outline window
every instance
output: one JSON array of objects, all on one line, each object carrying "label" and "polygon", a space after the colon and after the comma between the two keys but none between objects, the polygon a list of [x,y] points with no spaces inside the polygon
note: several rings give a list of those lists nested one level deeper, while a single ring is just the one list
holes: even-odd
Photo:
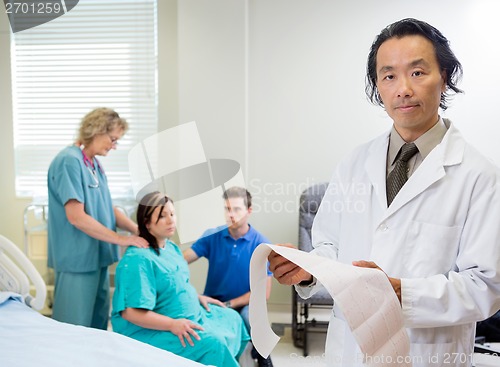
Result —
[{"label": "window", "polygon": [[129,122],[129,130],[119,143],[118,149],[99,159],[107,173],[111,193],[114,198],[133,197],[128,169],[128,152],[132,146],[157,131],[157,31],[156,0],[86,0],[79,2],[77,6],[66,14],[41,26],[13,34],[11,43],[14,115],[14,137],[16,184],[16,195],[21,196],[47,196],[46,179],[49,163],[63,147],[73,143],[82,117],[96,107],[111,107]]}]

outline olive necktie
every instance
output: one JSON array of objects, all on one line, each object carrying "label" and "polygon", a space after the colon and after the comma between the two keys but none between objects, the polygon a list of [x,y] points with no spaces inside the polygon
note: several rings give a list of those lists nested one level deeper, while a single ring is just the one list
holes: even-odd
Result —
[{"label": "olive necktie", "polygon": [[389,206],[401,188],[406,182],[408,179],[408,162],[418,151],[418,149],[414,143],[405,143],[402,147],[398,158],[395,163],[394,169],[392,170],[387,178],[386,186],[387,202]]}]

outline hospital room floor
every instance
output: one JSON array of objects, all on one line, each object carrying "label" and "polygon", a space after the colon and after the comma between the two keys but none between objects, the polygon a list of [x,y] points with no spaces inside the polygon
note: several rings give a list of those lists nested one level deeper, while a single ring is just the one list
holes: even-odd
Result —
[{"label": "hospital room floor", "polygon": [[[326,367],[326,361],[324,355],[324,348],[326,337],[326,333],[322,332],[314,332],[309,334],[309,354],[306,358],[302,354],[302,349],[294,347],[291,336],[291,330],[289,327],[284,329],[284,333],[277,345],[271,354],[272,360],[275,367]],[[500,366],[500,357],[476,353],[474,357],[475,367],[496,367]],[[489,345],[500,351],[500,343],[497,343]],[[244,367],[255,367],[251,365],[239,363]]]},{"label": "hospital room floor", "polygon": [[[275,332],[280,336],[280,340],[271,354],[272,360],[275,367],[326,367],[326,361],[324,355],[324,350],[326,338],[326,333],[321,331],[309,333],[308,337],[309,349],[309,355],[304,358],[302,349],[294,347],[292,339],[290,325],[290,314],[286,312],[274,312],[270,309],[269,314],[269,319]],[[475,367],[496,367],[500,366],[500,357],[476,353],[474,357]],[[323,309],[314,315],[316,319],[322,321],[328,318],[328,314]],[[500,350],[500,342],[489,345],[496,350]],[[245,361],[244,363],[240,360],[241,367],[255,367]]]},{"label": "hospital room floor", "polygon": [[306,357],[303,356],[303,350],[294,346],[293,344],[290,327],[286,327],[284,330],[284,334],[281,338],[271,355],[274,367],[293,367],[297,366],[306,367],[319,367],[326,366],[324,355],[324,349],[326,334],[325,332],[317,332],[309,333],[308,339],[309,345],[309,355]]},{"label": "hospital room floor", "polygon": [[[293,346],[292,334],[290,325],[291,321],[291,317],[289,312],[280,312],[269,310],[269,319],[272,325],[273,330],[280,336],[280,340],[271,354],[274,367],[293,367],[297,366],[306,367],[319,367],[326,366],[324,355],[324,349],[326,338],[326,333],[322,331],[308,333],[309,353],[307,357],[303,357],[303,349]],[[322,310],[314,315],[317,320],[328,320],[329,313]]]}]

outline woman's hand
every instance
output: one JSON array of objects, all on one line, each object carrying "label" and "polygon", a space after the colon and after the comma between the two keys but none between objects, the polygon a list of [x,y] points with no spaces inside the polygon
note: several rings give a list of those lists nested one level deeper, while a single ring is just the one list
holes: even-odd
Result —
[{"label": "woman's hand", "polygon": [[185,339],[191,346],[195,346],[192,339],[193,336],[197,341],[201,339],[195,330],[205,330],[201,326],[187,319],[175,319],[162,315],[150,310],[129,307],[124,310],[121,313],[122,318],[130,322],[143,328],[171,332],[178,337],[183,347],[186,347]]},{"label": "woman's hand", "polygon": [[198,295],[199,301],[202,306],[208,311],[206,312],[210,312],[209,304],[214,304],[223,307],[225,307],[224,303],[214,298],[203,295]]},{"label": "woman's hand", "polygon": [[193,343],[192,336],[197,340],[201,339],[196,330],[205,330],[201,326],[187,319],[172,319],[172,324],[169,330],[178,337],[183,347],[186,347],[186,340],[190,346],[194,346],[194,341]]}]

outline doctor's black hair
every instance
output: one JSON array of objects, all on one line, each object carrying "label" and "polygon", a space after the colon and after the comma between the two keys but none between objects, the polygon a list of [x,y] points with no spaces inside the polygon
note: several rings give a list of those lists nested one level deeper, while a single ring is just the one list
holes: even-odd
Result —
[{"label": "doctor's black hair", "polygon": [[138,206],[136,215],[139,232],[139,236],[147,240],[150,246],[155,252],[158,256],[160,253],[159,246],[155,237],[148,231],[147,224],[151,221],[153,213],[156,208],[160,207],[160,212],[158,216],[158,221],[160,217],[165,205],[170,201],[173,205],[173,200],[167,196],[162,193],[155,191],[144,196],[141,200]]},{"label": "doctor's black hair", "polygon": [[391,24],[382,30],[380,34],[375,39],[372,45],[368,56],[365,86],[365,92],[370,102],[383,107],[383,102],[381,98],[376,85],[377,77],[377,70],[376,60],[378,51],[381,45],[386,41],[392,38],[401,38],[405,36],[418,35],[425,37],[433,44],[440,69],[445,72],[447,88],[445,92],[441,94],[440,106],[444,111],[448,108],[447,104],[449,96],[448,91],[451,89],[455,94],[464,92],[456,86],[463,74],[462,66],[449,46],[449,42],[439,30],[425,22],[411,18],[406,18]]}]

